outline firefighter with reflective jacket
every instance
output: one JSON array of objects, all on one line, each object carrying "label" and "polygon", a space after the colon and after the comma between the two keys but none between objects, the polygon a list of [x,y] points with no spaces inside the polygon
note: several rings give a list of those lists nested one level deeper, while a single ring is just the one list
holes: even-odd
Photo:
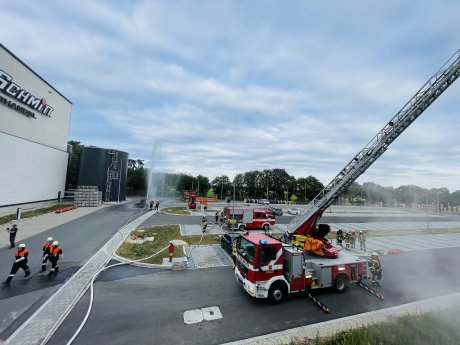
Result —
[{"label": "firefighter with reflective jacket", "polygon": [[46,242],[44,243],[43,248],[42,263],[41,272],[45,272],[46,270],[46,263],[49,259],[50,254],[50,250],[52,246],[53,242],[53,238],[52,237],[48,237]]},{"label": "firefighter with reflective jacket", "polygon": [[345,248],[345,249],[350,250],[350,241],[351,237],[349,232],[345,232],[344,236]]},{"label": "firefighter with reflective jacket", "polygon": [[201,225],[203,234],[206,230],[208,223],[207,224],[207,219],[204,215],[202,218]]},{"label": "firefighter with reflective jacket", "polygon": [[379,280],[380,281],[382,277],[382,269],[380,261],[377,255],[372,255],[368,260],[368,267],[370,271],[372,276],[371,278],[371,282],[373,286],[380,286]]},{"label": "firefighter with reflective jacket", "polygon": [[339,229],[336,233],[336,239],[337,245],[343,246],[342,245],[343,237],[343,233],[342,229]]},{"label": "firefighter with reflective jacket", "polygon": [[6,284],[6,285],[10,284],[10,283],[17,271],[21,268],[23,269],[25,273],[25,277],[28,277],[30,275],[30,271],[28,265],[27,266],[28,259],[28,255],[29,253],[24,243],[20,243],[22,244],[19,244],[18,249],[15,253],[15,260],[11,269],[10,273],[8,277],[2,284]]},{"label": "firefighter with reflective jacket", "polygon": [[358,239],[360,246],[360,250],[362,251],[366,251],[366,236],[365,236],[363,231],[359,231]]},{"label": "firefighter with reflective jacket", "polygon": [[54,241],[50,249],[49,260],[51,262],[52,266],[50,271],[49,276],[51,276],[55,273],[57,274],[59,269],[58,265],[58,261],[63,254],[62,249],[59,245],[58,241]]}]

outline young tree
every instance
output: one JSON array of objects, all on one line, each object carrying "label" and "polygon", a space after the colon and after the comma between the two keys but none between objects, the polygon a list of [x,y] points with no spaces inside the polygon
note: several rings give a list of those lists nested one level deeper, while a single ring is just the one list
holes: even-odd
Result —
[{"label": "young tree", "polygon": [[128,159],[128,168],[127,173],[126,186],[128,190],[137,191],[142,192],[140,193],[145,194],[147,189],[147,179],[148,171],[144,168],[144,164],[142,160],[134,160]]},{"label": "young tree", "polygon": [[223,175],[217,177],[212,180],[211,184],[216,192],[217,190],[217,195],[222,199],[226,196],[228,196],[232,187],[229,179],[227,175]]}]

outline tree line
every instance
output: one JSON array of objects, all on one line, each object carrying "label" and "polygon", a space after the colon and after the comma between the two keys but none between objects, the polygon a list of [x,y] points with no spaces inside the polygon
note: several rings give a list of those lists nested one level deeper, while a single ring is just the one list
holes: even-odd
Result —
[{"label": "tree line", "polygon": [[[202,175],[194,176],[186,174],[158,173],[153,173],[144,166],[144,161],[139,159],[128,159],[128,165],[126,187],[127,195],[153,195],[167,197],[181,196],[184,191],[197,191],[199,196],[215,197],[221,199],[237,200],[266,198],[273,202],[291,202],[306,203],[310,201],[325,187],[317,178],[311,175],[304,177],[297,178],[288,174],[285,169],[280,168],[251,171],[237,174],[232,180],[225,174],[218,176],[211,180],[207,177]],[[450,192],[447,188],[427,189],[412,185],[393,187],[386,187],[370,182],[365,182],[361,184],[354,182],[335,203],[339,204],[417,207],[428,205],[432,208],[440,210],[446,209],[451,206],[460,206],[460,191]],[[68,189],[76,188],[79,155],[84,145],[77,141],[68,141],[73,148],[73,152],[69,159],[66,187]]]}]

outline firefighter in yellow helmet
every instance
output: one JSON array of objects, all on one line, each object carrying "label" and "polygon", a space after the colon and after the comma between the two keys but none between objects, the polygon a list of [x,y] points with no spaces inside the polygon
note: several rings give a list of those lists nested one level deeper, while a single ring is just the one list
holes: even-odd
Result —
[{"label": "firefighter in yellow helmet", "polygon": [[380,281],[382,277],[382,268],[381,263],[377,255],[372,255],[368,260],[368,267],[370,271],[372,276],[371,278],[371,282],[373,286],[380,286]]}]

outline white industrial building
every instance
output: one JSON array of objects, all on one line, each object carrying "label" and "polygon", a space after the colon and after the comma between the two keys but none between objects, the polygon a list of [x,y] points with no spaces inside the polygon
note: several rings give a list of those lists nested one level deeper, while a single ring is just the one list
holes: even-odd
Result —
[{"label": "white industrial building", "polygon": [[67,146],[71,114],[72,103],[0,43],[0,207],[48,200],[57,199],[59,194],[64,195],[66,174],[68,163],[68,157]]}]

